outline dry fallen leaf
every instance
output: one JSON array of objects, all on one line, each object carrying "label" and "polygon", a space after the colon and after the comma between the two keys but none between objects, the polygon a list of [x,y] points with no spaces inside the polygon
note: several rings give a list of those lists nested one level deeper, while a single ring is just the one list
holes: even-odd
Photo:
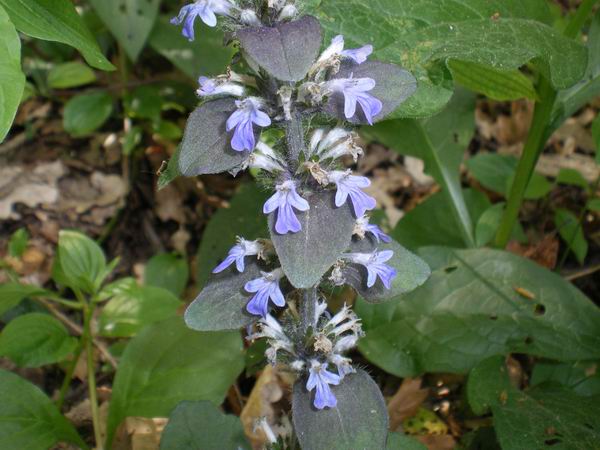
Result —
[{"label": "dry fallen leaf", "polygon": [[454,438],[450,435],[446,434],[447,435],[428,435],[416,436],[416,438],[424,444],[430,450],[453,450],[456,446],[456,442]]},{"label": "dry fallen leaf", "polygon": [[390,423],[389,427],[391,431],[396,431],[403,421],[410,417],[414,416],[429,394],[429,390],[421,388],[422,378],[411,379],[413,378],[405,378],[397,392],[388,402],[388,410]]}]

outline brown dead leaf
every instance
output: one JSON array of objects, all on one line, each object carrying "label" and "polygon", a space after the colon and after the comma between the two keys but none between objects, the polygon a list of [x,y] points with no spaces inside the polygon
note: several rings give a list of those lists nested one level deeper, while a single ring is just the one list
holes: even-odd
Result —
[{"label": "brown dead leaf", "polygon": [[560,243],[554,234],[550,234],[543,237],[539,242],[528,245],[523,245],[515,241],[511,241],[507,247],[508,251],[532,260],[549,269],[554,269],[557,262]]},{"label": "brown dead leaf", "polygon": [[155,202],[156,200],[155,212],[162,222],[166,222],[170,220],[174,220],[180,224],[185,224],[186,220],[183,208],[183,198],[180,192],[174,185],[170,184],[155,193]]},{"label": "brown dead leaf", "polygon": [[267,365],[258,378],[256,383],[240,416],[245,432],[252,444],[253,448],[260,449],[268,442],[266,437],[261,429],[255,430],[256,421],[264,417],[272,428],[277,428],[278,417],[277,410],[274,405],[283,399],[285,393],[290,391],[292,381],[279,372],[275,366]]},{"label": "brown dead leaf", "polygon": [[391,431],[396,431],[403,421],[415,415],[420,407],[428,396],[430,390],[421,388],[422,378],[405,378],[402,383],[396,394],[389,400],[388,405],[389,418],[390,422],[389,427]]},{"label": "brown dead leaf", "polygon": [[446,434],[447,435],[427,435],[415,436],[415,438],[422,442],[430,450],[453,450],[456,446],[456,442],[454,438],[450,435]]}]

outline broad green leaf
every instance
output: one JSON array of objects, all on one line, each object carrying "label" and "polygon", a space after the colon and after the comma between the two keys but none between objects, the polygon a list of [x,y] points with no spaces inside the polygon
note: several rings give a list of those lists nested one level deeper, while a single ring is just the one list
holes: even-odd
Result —
[{"label": "broad green leaf", "polygon": [[62,361],[73,352],[77,344],[77,339],[71,336],[62,323],[50,315],[41,313],[32,313],[20,316],[9,322],[0,335],[0,355],[8,357],[20,367],[37,367]]},{"label": "broad green leaf", "polygon": [[591,211],[600,212],[600,199],[596,198],[594,199],[590,199],[587,204],[586,207],[587,209]]},{"label": "broad green leaf", "polygon": [[389,433],[387,443],[386,450],[427,450],[427,447],[425,445],[413,438],[399,433],[395,432],[393,433]]},{"label": "broad green leaf", "polygon": [[31,285],[26,285],[15,282],[9,282],[4,284],[0,284],[0,315],[3,315],[7,311],[17,305],[23,300],[29,297],[43,296],[49,294],[50,292],[42,288]]},{"label": "broad green leaf", "polygon": [[87,293],[96,293],[106,274],[107,265],[105,256],[101,248],[92,240],[86,236],[76,231],[62,230],[59,234],[59,240],[57,250],[57,259],[66,281],[69,287],[82,290]]},{"label": "broad green leaf", "polygon": [[260,277],[261,268],[254,259],[247,258],[245,272],[239,273],[235,267],[231,267],[221,273],[212,276],[204,288],[186,310],[185,315],[186,326],[198,331],[211,331],[238,330],[256,321],[259,317],[249,314],[245,307],[252,296],[244,288],[245,284],[249,281]]},{"label": "broad green leaf", "polygon": [[596,161],[599,165],[600,163],[600,115],[598,115],[594,121],[592,125],[592,136],[594,140],[596,148]]},{"label": "broad green leaf", "polygon": [[209,76],[214,76],[224,73],[227,66],[230,62],[235,50],[232,46],[225,47],[223,44],[224,40],[223,32],[215,28],[211,28],[203,24],[195,26],[201,27],[200,38],[194,42],[189,42],[181,33],[181,29],[170,24],[168,18],[162,16],[156,23],[149,40],[150,46],[188,76],[196,80],[200,75]]},{"label": "broad green leaf", "polygon": [[594,447],[600,441],[600,407],[597,402],[600,397],[581,397],[566,389],[549,386],[542,386],[524,391],[512,386],[508,374],[503,358],[489,358],[475,368],[469,379],[467,387],[470,402],[476,412],[488,407],[492,410],[496,434],[503,450],[514,450],[546,448],[553,446],[557,448],[579,450],[586,450]]},{"label": "broad green leaf", "polygon": [[555,212],[554,223],[561,237],[568,247],[575,255],[579,263],[582,265],[587,255],[589,246],[578,217],[570,211],[566,209],[559,208]]},{"label": "broad green leaf", "polygon": [[333,192],[304,194],[310,206],[309,211],[296,213],[302,228],[298,233],[279,234],[275,229],[275,225],[279,211],[274,212],[269,215],[269,226],[271,238],[283,270],[287,278],[294,287],[306,289],[317,285],[322,277],[335,263],[350,244],[356,219],[349,204],[345,204],[339,208],[335,206]]},{"label": "broad green leaf", "polygon": [[444,63],[449,60],[456,59],[502,70],[514,70],[534,60],[556,88],[567,88],[580,80],[585,70],[587,59],[585,49],[575,41],[566,38],[546,24],[552,20],[546,2],[542,0],[467,0],[411,1],[383,0],[376,2],[365,0],[322,0],[313,10],[321,19],[327,40],[337,34],[344,34],[349,48],[370,43],[376,48],[372,59],[399,64],[415,75],[418,81],[418,92],[400,107],[396,114],[403,117],[425,117],[440,111],[452,96],[454,85],[450,74]]},{"label": "broad green leaf", "polygon": [[247,450],[251,448],[245,435],[240,419],[236,416],[223,414],[220,410],[211,403],[206,401],[200,401],[194,402],[184,401],[175,408],[169,417],[169,421],[162,434],[160,445],[160,450],[224,450],[228,449]]},{"label": "broad green leaf", "polygon": [[95,82],[97,79],[94,71],[86,65],[79,62],[68,62],[55,66],[49,71],[47,80],[49,87],[57,89],[64,89],[82,86]]},{"label": "broad green leaf", "polygon": [[130,59],[135,62],[145,45],[157,18],[159,8],[160,0],[90,0],[92,5],[102,20],[125,50]]},{"label": "broad green leaf", "polygon": [[140,286],[133,284],[122,288],[118,294],[108,301],[102,310],[98,323],[100,334],[107,337],[130,337],[135,335],[147,325],[167,319],[176,315],[178,309],[183,303],[169,291],[159,287],[147,286]]},{"label": "broad green leaf", "polygon": [[64,109],[63,126],[68,133],[76,137],[80,137],[88,135],[102,126],[109,118],[113,110],[113,98],[106,92],[97,92],[99,93],[81,94],[74,97],[67,102]]},{"label": "broad green leaf", "polygon": [[464,90],[458,90],[445,110],[432,118],[420,121],[409,119],[386,121],[362,130],[367,136],[380,142],[404,155],[412,155],[425,161],[426,171],[433,176],[441,186],[449,209],[461,235],[464,245],[474,246],[473,223],[468,208],[462,195],[459,170],[464,154],[475,130],[474,119],[475,95]]},{"label": "broad green leaf", "polygon": [[390,289],[386,289],[379,278],[371,288],[367,288],[367,272],[364,267],[356,264],[348,264],[342,271],[347,284],[352,285],[358,292],[362,298],[371,303],[379,303],[412,291],[423,284],[431,274],[431,270],[423,260],[394,241],[387,243],[378,243],[369,237],[360,240],[354,240],[351,244],[349,251],[353,253],[369,253],[388,250],[393,251],[393,257],[385,263],[395,269],[397,273],[392,282]]},{"label": "broad green leaf", "polygon": [[4,7],[15,27],[21,32],[32,37],[49,41],[54,41],[66,44],[78,49],[85,59],[90,65],[99,69],[111,71],[115,69],[102,53],[92,33],[87,29],[70,0],[0,0],[0,5]]},{"label": "broad green leaf", "polygon": [[[511,186],[515,175],[518,162],[517,158],[511,155],[502,155],[495,153],[480,153],[467,160],[466,164],[472,176],[484,187],[502,195],[506,196]],[[551,190],[553,186],[546,178],[538,173],[534,172],[525,193],[524,198],[528,200],[534,200],[545,197]]]},{"label": "broad green leaf", "polygon": [[333,392],[337,399],[337,408],[318,410],[313,407],[314,392],[308,392],[305,387],[306,379],[301,379],[293,386],[292,416],[295,430],[302,449],[313,450],[327,449],[334,450],[360,449],[365,450],[378,450],[385,448],[387,436],[388,420],[387,411],[383,397],[377,385],[365,371],[359,369],[357,373],[347,376],[340,385],[331,387]]},{"label": "broad green leaf", "polygon": [[88,448],[69,421],[63,417],[48,397],[36,386],[10,372],[0,370],[0,428],[0,449],[46,450],[58,442],[70,442],[84,449]]},{"label": "broad green leaf", "polygon": [[545,361],[540,361],[535,364],[531,375],[530,384],[533,387],[544,384],[557,384],[571,390],[578,395],[585,396],[596,396],[600,395],[600,374],[597,370],[597,362],[560,363]]},{"label": "broad green leaf", "polygon": [[124,97],[124,107],[128,115],[133,118],[142,119],[148,119],[154,121],[158,121],[160,118],[163,105],[163,99],[160,92],[162,88],[158,85],[149,85],[147,86],[140,86],[129,92]]},{"label": "broad green leaf", "polygon": [[[407,213],[399,222],[390,235],[409,250],[415,250],[421,247],[433,245],[441,245],[460,248],[465,245],[459,228],[455,221],[448,217],[447,206],[447,200],[443,193],[436,193]],[[470,216],[477,223],[482,215],[491,205],[485,194],[473,189],[466,189],[461,192]]]},{"label": "broad green leaf", "polygon": [[9,254],[13,257],[20,258],[23,254],[27,248],[29,241],[29,234],[26,228],[20,228],[12,234],[9,241],[8,246]]},{"label": "broad green leaf", "polygon": [[181,296],[187,284],[189,275],[189,269],[186,259],[176,254],[163,253],[153,256],[148,262],[144,270],[144,282],[146,285],[159,287],[167,290],[177,297]]},{"label": "broad green leaf", "polygon": [[304,79],[312,65],[317,58],[321,43],[321,28],[318,20],[311,16],[305,16],[295,21],[289,22],[280,22],[272,27],[249,27],[243,28],[236,33],[250,66],[258,66],[263,69],[270,75],[282,81],[297,82]]},{"label": "broad green leaf", "polygon": [[484,95],[491,99],[499,101],[506,101],[524,98],[536,100],[538,96],[534,86],[532,80],[517,69],[507,71],[495,69],[491,67],[482,65],[472,62],[468,62],[456,60],[450,60],[448,64],[454,79],[457,83],[471,90]]},{"label": "broad green leaf", "polygon": [[266,217],[261,213],[262,207],[268,197],[255,183],[248,183],[241,186],[231,201],[229,208],[220,209],[213,215],[204,232],[197,256],[198,267],[197,280],[198,287],[203,287],[215,266],[225,258],[230,248],[235,245],[237,235],[249,240],[260,238],[266,238],[268,233]]},{"label": "broad green leaf", "polygon": [[[600,95],[600,9],[593,19],[588,33],[587,46],[589,56],[585,73],[577,84],[571,88],[559,91],[552,115],[551,123],[547,132],[548,136],[562,125],[562,123],[594,98]],[[600,164],[600,155],[597,158]]]},{"label": "broad green leaf", "polygon": [[[380,305],[369,305],[363,302],[358,302],[357,311],[362,318],[366,337],[360,341],[359,348],[370,361],[387,371],[399,376],[412,376],[426,372],[442,372],[465,373],[479,362],[488,357],[513,352],[522,353],[564,361],[600,358],[600,310],[576,288],[559,276],[525,259],[506,252],[485,249],[471,250],[455,250],[439,247],[430,247],[419,252],[433,270],[432,276],[422,287],[396,300]],[[534,298],[530,299],[520,294],[518,288],[528,290]]]},{"label": "broad green leaf", "polygon": [[107,424],[107,447],[110,448],[117,427],[127,416],[153,417],[167,417],[173,408],[181,401],[207,400],[217,405],[222,402],[228,389],[243,369],[244,361],[242,340],[239,332],[222,332],[202,333],[193,331],[187,328],[180,316],[149,326],[129,342],[121,360],[113,385],[112,397]]},{"label": "broad green leaf", "polygon": [[12,124],[22,97],[25,85],[25,76],[21,69],[21,42],[15,27],[2,6],[3,2],[0,1],[0,107],[0,143],[4,140]]}]

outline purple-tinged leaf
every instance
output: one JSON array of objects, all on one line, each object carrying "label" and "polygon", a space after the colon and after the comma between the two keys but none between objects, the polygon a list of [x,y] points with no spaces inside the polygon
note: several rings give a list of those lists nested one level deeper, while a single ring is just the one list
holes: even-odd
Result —
[{"label": "purple-tinged leaf", "polygon": [[242,29],[236,33],[243,49],[251,61],[255,63],[269,74],[282,81],[299,81],[303,79],[316,59],[321,45],[321,28],[317,19],[311,16],[305,16],[298,20],[280,24],[275,27],[257,27]]},{"label": "purple-tinged leaf", "polygon": [[[384,103],[381,112],[374,117],[374,122],[380,121],[395,110],[416,91],[417,81],[411,73],[394,64],[384,63],[376,61],[368,61],[360,65],[345,62],[334,78],[370,78],[376,81],[375,87],[368,93]],[[345,100],[343,94],[335,93],[330,98],[325,107],[325,112],[333,117],[347,120],[344,113]],[[349,121],[356,124],[369,124],[359,105],[355,114]]]}]

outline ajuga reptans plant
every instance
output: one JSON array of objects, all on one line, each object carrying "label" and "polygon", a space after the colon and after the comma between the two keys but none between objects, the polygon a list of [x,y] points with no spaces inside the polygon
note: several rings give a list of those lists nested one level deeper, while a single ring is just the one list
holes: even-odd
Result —
[{"label": "ajuga reptans plant", "polygon": [[[247,327],[249,340],[267,339],[267,360],[298,374],[293,401],[293,422],[301,445],[309,447],[311,429],[347,414],[356,415],[356,408],[366,408],[382,429],[383,442],[369,444],[384,447],[387,418],[382,397],[367,374],[354,366],[348,355],[363,334],[360,320],[348,305],[330,313],[325,295],[336,286],[351,285],[365,301],[379,302],[400,296],[422,284],[429,275],[429,267],[420,259],[400,246],[368,219],[377,202],[363,190],[371,184],[368,178],[354,174],[343,163],[356,162],[363,152],[354,128],[384,119],[416,90],[416,81],[411,74],[397,66],[370,60],[374,49],[368,43],[349,49],[341,35],[330,38],[324,46],[320,22],[314,17],[301,14],[302,3],[283,0],[253,1],[199,0],[184,7],[172,23],[183,26],[183,34],[190,40],[195,39],[194,24],[198,19],[213,28],[221,17],[229,39],[239,44],[240,51],[225,74],[212,78],[201,76],[197,93],[202,103],[190,116],[178,157],[179,172],[187,176],[254,169],[260,183],[272,192],[261,211],[268,216],[270,239],[247,240],[240,236],[222,262],[213,271],[214,276],[185,313],[187,325],[201,331],[229,330]],[[367,397],[365,405],[355,404],[361,390]]]}]

